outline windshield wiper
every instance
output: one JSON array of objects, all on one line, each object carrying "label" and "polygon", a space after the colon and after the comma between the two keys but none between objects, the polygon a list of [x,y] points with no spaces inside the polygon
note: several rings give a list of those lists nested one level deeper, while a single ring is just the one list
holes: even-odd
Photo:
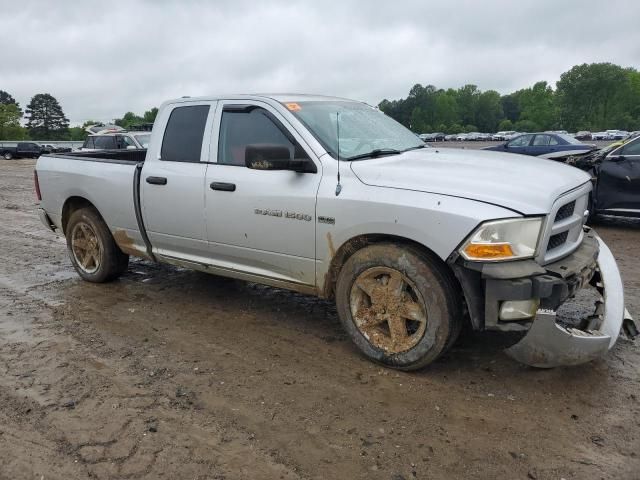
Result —
[{"label": "windshield wiper", "polygon": [[419,149],[426,148],[429,146],[425,144],[426,145],[420,145],[413,147],[408,148],[401,151],[404,152]]},{"label": "windshield wiper", "polygon": [[367,153],[357,155],[350,157],[345,158],[345,160],[356,160],[368,158],[375,158],[384,155],[394,155],[399,154],[402,152],[396,149],[386,148],[381,149],[375,149]]}]

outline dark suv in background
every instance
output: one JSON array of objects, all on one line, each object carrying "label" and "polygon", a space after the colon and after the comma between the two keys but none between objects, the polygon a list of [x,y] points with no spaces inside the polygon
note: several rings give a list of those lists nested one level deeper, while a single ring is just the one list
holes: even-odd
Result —
[{"label": "dark suv in background", "polygon": [[34,142],[19,142],[14,146],[0,144],[0,156],[6,160],[10,160],[13,158],[38,158],[42,153],[42,149],[40,145]]}]

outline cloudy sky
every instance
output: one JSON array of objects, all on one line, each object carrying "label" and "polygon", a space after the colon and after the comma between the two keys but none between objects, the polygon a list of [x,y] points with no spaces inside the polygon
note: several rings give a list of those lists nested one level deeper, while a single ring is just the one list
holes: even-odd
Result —
[{"label": "cloudy sky", "polygon": [[0,89],[8,91],[25,107],[34,93],[49,93],[57,97],[73,125],[89,119],[108,121],[129,110],[140,113],[171,97],[226,93],[279,92],[317,93],[344,96],[377,104],[380,100],[404,97],[415,82],[453,88],[469,83],[506,93],[544,79],[554,84],[561,73],[578,63],[607,61],[640,68],[640,2],[636,0],[520,0],[446,1],[360,0],[300,0],[132,1],[0,0]]}]

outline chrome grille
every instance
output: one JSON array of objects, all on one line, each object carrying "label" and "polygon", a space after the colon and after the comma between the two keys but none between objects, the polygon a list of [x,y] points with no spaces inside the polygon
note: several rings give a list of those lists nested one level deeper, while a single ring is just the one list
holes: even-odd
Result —
[{"label": "chrome grille", "polygon": [[584,214],[588,206],[588,197],[592,185],[588,183],[563,195],[555,202],[545,222],[544,230],[540,241],[538,261],[543,265],[560,259],[568,255],[578,248],[583,238]]}]

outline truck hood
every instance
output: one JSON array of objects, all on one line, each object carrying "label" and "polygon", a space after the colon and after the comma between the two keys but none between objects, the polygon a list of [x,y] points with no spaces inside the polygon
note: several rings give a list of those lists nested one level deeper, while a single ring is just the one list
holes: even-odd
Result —
[{"label": "truck hood", "polygon": [[522,214],[545,214],[549,212],[553,203],[562,194],[578,187],[591,180],[589,175],[579,169],[554,161],[521,155],[475,150],[425,148],[396,155],[351,162],[352,171],[364,184],[375,186],[427,192],[471,199],[504,207]]}]

